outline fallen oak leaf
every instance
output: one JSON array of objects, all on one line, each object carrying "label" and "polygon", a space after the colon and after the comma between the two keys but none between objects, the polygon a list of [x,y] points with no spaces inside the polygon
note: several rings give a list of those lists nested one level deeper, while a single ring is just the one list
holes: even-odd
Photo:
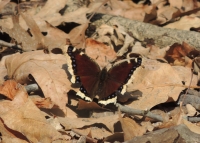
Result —
[{"label": "fallen oak leaf", "polygon": [[105,45],[105,44],[98,41],[94,40],[90,38],[89,38],[87,39],[86,40],[86,46],[85,51],[87,55],[93,59],[98,63],[100,67],[105,67],[108,63],[109,62],[115,60],[117,57],[117,55],[115,51],[109,46]]},{"label": "fallen oak leaf", "polygon": [[52,142],[52,141],[57,139],[62,138],[60,133],[54,128],[50,125],[47,122],[45,118],[38,108],[35,106],[31,100],[29,100],[24,104],[22,105],[18,108],[12,110],[0,116],[6,126],[11,129],[17,131],[21,133],[27,137],[29,141],[34,142]]},{"label": "fallen oak leaf", "polygon": [[24,87],[22,86],[20,86],[18,91],[17,92],[15,97],[12,101],[8,100],[4,100],[0,102],[0,115],[8,112],[14,109],[18,108],[27,102],[28,98],[28,95]]},{"label": "fallen oak leaf", "polygon": [[97,123],[101,126],[106,126],[109,131],[113,133],[114,133],[115,128],[115,124],[119,121],[118,116],[119,115],[110,115],[112,116],[108,116],[96,118],[72,118],[74,119],[66,117],[65,118],[61,117],[58,117],[59,122],[64,126],[66,130],[81,128],[87,127],[89,126],[93,126],[93,124],[97,124]]},{"label": "fallen oak leaf", "polygon": [[50,97],[44,98],[38,97],[35,97],[31,98],[31,99],[35,105],[39,108],[44,108],[51,109],[54,105],[54,103],[52,102]]},{"label": "fallen oak leaf", "polygon": [[135,137],[137,136],[141,136],[146,132],[145,128],[137,124],[134,120],[127,117],[122,118],[120,110],[119,111],[119,118],[124,134],[124,141],[126,141],[130,140]]},{"label": "fallen oak leaf", "polygon": [[44,37],[41,32],[39,28],[34,20],[31,15],[29,15],[21,13],[20,15],[21,15],[30,29],[30,31],[32,35],[32,36],[34,39],[38,44],[37,50],[38,49],[43,49],[47,48],[45,47],[44,38]]},{"label": "fallen oak leaf", "polygon": [[11,1],[9,0],[3,0],[5,1],[1,1],[0,4],[0,11],[2,11],[5,6],[6,5]]},{"label": "fallen oak leaf", "polygon": [[66,104],[68,101],[67,95],[66,93],[70,90],[71,86],[70,87],[71,84],[68,79],[63,65],[65,65],[66,61],[65,57],[63,55],[55,54],[45,54],[41,51],[36,51],[28,52],[21,54],[14,55],[12,56],[7,58],[5,63],[8,71],[8,75],[9,77],[14,79],[20,83],[23,84],[28,84],[31,80],[35,80],[42,90],[45,97],[50,97],[53,102],[60,107],[65,114],[67,113],[66,108]]},{"label": "fallen oak leaf", "polygon": [[8,98],[12,100],[13,100],[16,95],[17,91],[18,93],[18,88],[17,87],[18,83],[16,81],[12,80],[8,80],[4,82],[0,87],[0,94],[2,94]]},{"label": "fallen oak leaf", "polygon": [[38,42],[32,37],[19,25],[19,17],[17,16],[13,16],[12,19],[14,25],[12,29],[9,29],[3,26],[2,27],[2,31],[8,33],[10,37],[14,38],[17,42],[22,44],[22,50],[25,51],[29,51],[36,50],[38,47]]}]

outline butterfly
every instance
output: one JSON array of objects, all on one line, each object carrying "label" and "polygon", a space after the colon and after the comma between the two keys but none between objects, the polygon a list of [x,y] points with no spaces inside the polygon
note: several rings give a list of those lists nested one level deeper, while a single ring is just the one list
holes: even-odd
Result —
[{"label": "butterfly", "polygon": [[130,83],[130,79],[136,69],[141,66],[142,60],[143,59],[139,56],[134,59],[130,59],[115,65],[109,69],[108,70],[105,66],[102,70],[97,63],[85,54],[74,47],[72,46],[68,46],[67,53],[68,68],[69,72],[72,76],[70,80],[73,83],[80,83],[81,85],[79,91],[76,95],[87,101],[88,101],[92,102],[94,98],[98,98],[98,103],[101,104],[106,105],[112,103],[116,104],[117,98],[117,92],[119,92],[123,95],[126,91],[126,85]]}]

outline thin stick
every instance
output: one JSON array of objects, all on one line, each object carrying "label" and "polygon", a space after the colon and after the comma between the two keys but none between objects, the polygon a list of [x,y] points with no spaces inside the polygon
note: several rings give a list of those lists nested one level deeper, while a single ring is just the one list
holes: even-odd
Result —
[{"label": "thin stick", "polygon": [[154,114],[151,112],[147,110],[141,110],[135,109],[125,106],[122,105],[118,103],[116,105],[119,107],[120,111],[126,113],[130,115],[139,115],[151,118],[158,121],[162,121],[163,123],[163,118],[159,115]]},{"label": "thin stick", "polygon": [[0,46],[4,46],[10,48],[17,49],[18,50],[22,50],[22,47],[19,45],[14,44],[10,43],[0,40]]}]

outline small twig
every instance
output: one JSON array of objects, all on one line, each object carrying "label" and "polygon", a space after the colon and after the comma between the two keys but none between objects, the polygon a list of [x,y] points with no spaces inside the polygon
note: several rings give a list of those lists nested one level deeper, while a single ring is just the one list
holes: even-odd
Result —
[{"label": "small twig", "polygon": [[193,123],[200,122],[200,117],[188,117],[188,119],[187,120]]},{"label": "small twig", "polygon": [[152,112],[144,110],[140,110],[131,108],[126,106],[120,105],[122,104],[117,103],[117,105],[122,113],[123,112],[124,112],[131,115],[139,115],[151,118],[158,121],[162,121],[163,123],[163,118],[159,115],[153,114]]},{"label": "small twig", "polygon": [[39,90],[39,86],[36,84],[31,84],[26,86],[25,87],[25,88],[27,92],[31,92],[38,91]]},{"label": "small twig", "polygon": [[0,40],[0,46],[5,46],[6,47],[15,49],[20,50],[22,51],[22,47],[19,45],[17,45],[10,43]]},{"label": "small twig", "polygon": [[180,101],[180,109],[181,113],[184,113],[183,108],[182,110],[183,103],[185,99],[187,92],[188,94],[188,88],[189,90],[192,82],[193,76],[193,72],[191,70],[191,79],[188,87],[184,95],[183,96],[182,101]]}]

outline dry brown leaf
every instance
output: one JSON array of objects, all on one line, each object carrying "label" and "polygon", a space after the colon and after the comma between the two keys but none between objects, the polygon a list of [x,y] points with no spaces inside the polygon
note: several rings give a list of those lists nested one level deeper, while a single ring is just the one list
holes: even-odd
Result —
[{"label": "dry brown leaf", "polygon": [[116,132],[110,136],[106,137],[104,140],[104,141],[111,142],[119,141],[120,142],[124,142],[124,138],[123,133],[119,132]]},{"label": "dry brown leaf", "polygon": [[[195,3],[197,3],[197,1],[185,0],[184,0],[182,6],[183,7],[182,10],[187,11],[194,9],[197,5],[195,7]],[[184,9],[183,10],[183,8],[184,8]]]},{"label": "dry brown leaf", "polygon": [[134,120],[127,117],[122,118],[120,111],[119,114],[119,118],[124,134],[124,141],[127,141],[132,139],[137,136],[141,136],[146,132],[145,128],[137,124]]},{"label": "dry brown leaf", "polygon": [[67,77],[66,71],[64,70],[66,67],[66,60],[64,56],[63,55],[45,54],[41,51],[36,51],[32,52],[27,52],[22,54],[14,55],[6,59],[6,66],[8,71],[8,75],[9,77],[14,79],[18,82],[23,84],[27,83],[26,84],[30,82],[30,75],[33,77],[43,91],[45,97],[50,97],[53,102],[61,108],[64,112],[66,115],[66,104],[68,101],[67,94],[65,94],[69,91],[71,83],[69,81]]},{"label": "dry brown leaf", "polygon": [[29,142],[18,138],[12,137],[2,136],[1,138],[1,142],[4,143],[4,142],[7,143],[27,143]]},{"label": "dry brown leaf", "polygon": [[85,23],[81,25],[76,27],[70,31],[69,35],[70,41],[72,45],[77,47],[78,48],[84,48],[85,46],[85,32],[88,27],[88,23]]},{"label": "dry brown leaf", "polygon": [[94,124],[98,124],[96,123],[104,125],[113,133],[114,131],[114,125],[119,121],[118,119],[118,115],[111,115],[113,116],[109,116],[97,118],[79,118],[75,119],[64,117],[66,118],[58,117],[59,122],[64,126],[66,130],[74,129],[78,128],[82,128],[88,126],[92,126]]},{"label": "dry brown leaf", "polygon": [[[59,0],[55,2],[53,1],[47,1],[43,7],[41,8],[37,8],[24,12],[27,14],[32,15],[33,19],[34,19],[42,32],[47,31],[48,27],[48,25],[46,25],[46,21],[47,22],[54,26],[58,26],[59,25],[63,22],[73,22],[83,24],[87,22],[86,13],[89,13],[90,9],[83,7],[72,12],[66,12],[63,11],[64,6],[69,4],[70,3],[65,0]],[[23,28],[26,29],[28,28],[24,21],[20,19],[20,23]],[[64,12],[64,14],[62,16],[59,12],[62,10],[62,12]]]},{"label": "dry brown leaf", "polygon": [[132,47],[132,51],[130,52],[135,53],[136,53],[140,54],[144,56],[147,56],[149,54],[150,50],[150,48],[148,47],[146,48],[142,46],[140,42],[136,42],[134,46]]},{"label": "dry brown leaf", "polygon": [[29,141],[34,142],[51,142],[61,137],[61,134],[55,130],[52,126],[47,124],[47,122],[45,118],[38,108],[35,106],[31,100],[29,100],[24,104],[22,105],[18,108],[12,110],[2,115],[1,116],[2,120],[3,120],[5,125],[9,127],[10,129],[15,130],[21,133],[27,137]]},{"label": "dry brown leaf", "polygon": [[2,0],[4,1],[0,1],[0,12],[4,7],[4,6],[10,2],[10,0]]},{"label": "dry brown leaf", "polygon": [[45,48],[44,41],[44,37],[41,32],[39,28],[34,20],[31,15],[29,15],[21,13],[20,15],[22,16],[28,26],[28,28],[29,28],[33,38],[35,38],[32,40],[35,40],[38,44],[38,46],[41,46],[36,48],[39,49]]},{"label": "dry brown leaf", "polygon": [[2,27],[2,31],[7,33],[11,37],[15,39],[20,45],[21,42],[22,46],[22,49],[25,51],[29,51],[36,50],[38,47],[38,41],[34,41],[36,40],[30,36],[19,24],[19,20],[18,16],[13,16],[12,20],[14,25],[12,29],[9,29],[3,26]]},{"label": "dry brown leaf", "polygon": [[60,125],[60,122],[59,122],[57,117],[51,117],[47,119],[48,123],[52,126],[57,130],[60,130],[64,128]]},{"label": "dry brown leaf", "polygon": [[18,92],[17,84],[18,83],[13,80],[8,80],[4,82],[3,85],[0,86],[0,94],[2,94],[8,98],[12,100],[13,100],[16,95],[17,91]]},{"label": "dry brown leaf", "polygon": [[152,23],[159,24],[163,24],[167,22],[173,18],[173,16],[177,14],[178,13],[179,15],[180,12],[177,8],[168,6],[165,6],[163,7],[159,9],[158,8],[157,15],[157,19]]},{"label": "dry brown leaf", "polygon": [[195,116],[195,115],[197,112],[197,110],[190,104],[186,104],[187,112],[188,110],[187,116]]},{"label": "dry brown leaf", "polygon": [[52,99],[48,97],[48,98],[34,97],[30,96],[33,97],[31,99],[35,105],[39,108],[44,108],[51,109],[54,105],[54,103],[50,100]]},{"label": "dry brown leaf", "polygon": [[64,8],[64,7],[67,3],[67,1],[65,0],[58,0],[56,1],[47,1],[44,7],[41,8],[39,12],[37,12],[37,15],[36,13],[35,18],[39,18],[38,19],[38,20],[35,20],[36,21],[39,23],[41,20],[39,20],[40,19],[42,19],[42,23],[43,21],[45,24],[45,21],[47,21],[53,25],[56,26],[60,24],[60,20],[58,20],[62,18],[62,17],[60,13],[59,12],[60,10]]},{"label": "dry brown leaf", "polygon": [[87,55],[96,61],[101,68],[107,66],[108,64],[108,62],[115,60],[117,55],[116,53],[111,47],[107,46],[104,44],[95,40],[91,39],[87,39],[86,42],[86,50],[85,50]]},{"label": "dry brown leaf", "polygon": [[158,127],[159,129],[164,128],[169,128],[175,126],[176,126],[183,123],[183,119],[184,113],[182,113],[179,109],[179,111],[176,115],[172,116],[172,119],[166,122],[165,122]]},{"label": "dry brown leaf", "polygon": [[150,121],[144,121],[146,122],[141,122],[141,125],[149,132],[153,131],[154,129],[154,127]]},{"label": "dry brown leaf", "polygon": [[175,0],[169,0],[170,5],[173,7],[178,7],[176,8],[181,9],[183,2],[182,0],[178,0],[174,1]]},{"label": "dry brown leaf", "polygon": [[[180,92],[186,87],[181,87],[182,85],[182,80],[179,76],[177,72],[168,64],[162,63],[160,63],[154,60],[148,60],[144,58],[143,59],[142,66],[137,69],[132,77],[133,79],[133,83],[129,85],[128,86],[127,91],[129,92],[137,90],[136,94],[140,93],[141,97],[136,101],[133,101],[131,104],[127,105],[132,107],[132,108],[145,110],[143,109],[149,109],[158,104],[166,102],[169,98],[175,101],[178,99]],[[135,95],[134,91],[132,94]]]},{"label": "dry brown leaf", "polygon": [[180,19],[180,20],[173,23],[171,23],[163,27],[168,28],[177,29],[184,30],[191,30],[189,29],[193,27],[196,28],[200,27],[200,18],[195,15],[188,15],[190,16],[185,16]]},{"label": "dry brown leaf", "polygon": [[[124,55],[128,50],[128,48],[132,46],[134,41],[134,40],[126,31],[123,26],[122,26],[116,22],[113,27],[103,24],[98,28],[96,30],[96,34],[93,35],[93,38],[98,41],[104,43],[113,49],[118,50],[117,55],[120,56]],[[113,46],[114,45],[116,46]],[[109,59],[109,56],[108,57]]]},{"label": "dry brown leaf", "polygon": [[149,53],[148,53],[147,57],[151,59],[161,59],[165,61],[164,57],[166,54],[166,52],[169,48],[169,46],[165,47],[166,48],[161,48],[155,45],[149,45],[144,49],[149,49]]},{"label": "dry brown leaf", "polygon": [[18,108],[24,104],[24,102],[25,104],[28,98],[28,95],[24,87],[20,87],[16,94],[15,99],[14,97],[13,101],[4,100],[0,102],[0,114],[3,114],[11,110]]},{"label": "dry brown leaf", "polygon": [[[191,46],[189,45],[185,42],[183,42],[183,44],[174,43],[172,46],[171,45],[168,51],[166,51],[166,53],[164,57],[170,64],[177,65],[188,66],[192,66],[192,65],[188,63],[193,63],[191,62],[193,61],[188,59],[191,58],[192,59],[196,57],[200,52]],[[189,57],[189,58],[186,59],[186,56]]]},{"label": "dry brown leaf", "polygon": [[[180,66],[173,66],[173,68],[179,76],[181,79],[182,82],[183,80],[187,88],[188,87],[189,87],[191,81],[191,86],[196,86],[197,80],[198,80],[197,75],[196,75],[191,72],[191,68]],[[193,77],[192,82],[191,79],[192,75]]]},{"label": "dry brown leaf", "polygon": [[48,23],[46,23],[46,29],[47,35],[45,36],[44,37],[45,42],[44,42],[46,46],[49,50],[50,51],[52,51],[50,50],[54,48],[61,47],[63,45],[68,44],[67,41],[69,38],[68,34],[67,34],[59,29],[56,28],[52,26]]},{"label": "dry brown leaf", "polygon": [[200,134],[200,127],[196,125],[195,124],[188,121],[184,119],[183,120],[183,124],[185,124],[191,131],[195,133]]},{"label": "dry brown leaf", "polygon": [[4,125],[2,120],[0,120],[0,131],[2,136],[4,136],[12,138],[16,137],[13,133],[8,130],[9,129],[4,126],[6,125]]},{"label": "dry brown leaf", "polygon": [[135,4],[134,2],[130,1],[126,1],[110,0],[105,6],[101,6],[102,4],[102,2],[94,2],[89,5],[89,8],[93,11],[97,9],[98,9],[98,12],[108,14],[119,16],[123,16],[123,17],[135,20],[143,21],[145,16],[145,12],[144,8],[145,6],[143,4]]},{"label": "dry brown leaf", "polygon": [[5,80],[5,78],[7,74],[7,70],[5,66],[5,60],[4,59],[6,58],[2,58],[0,64],[0,84],[4,84],[3,83]]},{"label": "dry brown leaf", "polygon": [[68,13],[66,13],[62,16],[61,20],[67,22],[73,22],[81,24],[87,23],[88,21],[86,17],[87,12],[88,13],[91,13],[92,12],[91,9],[89,9],[85,7],[82,7],[76,10]]},{"label": "dry brown leaf", "polygon": [[86,127],[88,128],[78,129],[73,129],[74,132],[75,130],[75,132],[80,134],[78,135],[83,135],[88,136],[94,139],[94,138],[97,139],[101,139],[101,140],[106,137],[111,135],[111,133],[105,129],[104,128],[92,127]]}]

